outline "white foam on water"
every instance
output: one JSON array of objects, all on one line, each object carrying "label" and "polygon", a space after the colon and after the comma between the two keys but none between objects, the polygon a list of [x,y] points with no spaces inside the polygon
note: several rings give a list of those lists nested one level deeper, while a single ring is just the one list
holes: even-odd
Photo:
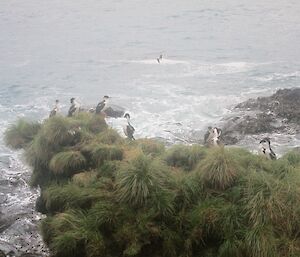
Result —
[{"label": "white foam on water", "polygon": [[[229,113],[231,104],[240,102],[240,97],[232,95],[225,96],[207,95],[181,95],[176,92],[176,90],[182,89],[175,85],[162,87],[159,93],[162,98],[142,97],[136,97],[132,98],[123,96],[125,97],[127,102],[130,102],[130,108],[131,122],[136,130],[135,134],[136,138],[145,137],[159,137],[172,139],[173,135],[171,134],[182,135],[187,135],[196,130],[203,130],[209,124],[216,124],[220,118]],[[124,122],[122,119],[109,119],[108,123],[122,134]],[[154,90],[154,92],[159,85],[151,85],[147,90]]]},{"label": "white foam on water", "polygon": [[260,77],[256,77],[255,80],[262,82],[269,82],[274,81],[287,80],[293,78],[299,78],[300,76],[300,71],[293,71],[295,72],[283,73],[275,73],[265,76]]},{"label": "white foam on water", "polygon": [[[181,69],[167,69],[169,67],[163,67],[165,72],[163,74],[155,72],[148,74],[143,74],[143,78],[183,78],[210,77],[212,78],[219,75],[226,75],[242,73],[249,72],[256,69],[261,66],[266,65],[270,63],[261,63],[245,62],[239,61],[241,62],[214,63],[208,63],[191,60],[177,61],[167,61],[166,64],[180,64],[182,65]],[[135,63],[148,64],[154,64],[158,65],[157,60],[148,60],[146,61],[135,61]],[[163,64],[163,60],[162,62],[159,64]]]},{"label": "white foam on water", "polygon": [[165,58],[163,57],[159,64],[156,58],[151,59],[137,60],[132,60],[126,61],[129,63],[145,64],[148,65],[188,65],[191,63],[188,61],[176,59],[171,59]]}]

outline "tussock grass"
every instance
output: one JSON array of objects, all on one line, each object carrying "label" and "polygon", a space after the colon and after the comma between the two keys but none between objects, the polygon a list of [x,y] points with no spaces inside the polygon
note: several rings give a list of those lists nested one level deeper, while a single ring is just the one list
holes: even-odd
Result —
[{"label": "tussock grass", "polygon": [[31,166],[35,167],[39,166],[47,167],[50,160],[55,152],[54,147],[50,146],[44,136],[39,133],[34,139],[28,147],[27,152],[26,150],[25,155],[26,159]]},{"label": "tussock grass", "polygon": [[271,175],[264,172],[258,173],[253,172],[247,176],[247,183],[244,189],[244,196],[243,200],[245,204],[245,212],[249,217],[249,219],[254,226],[261,224],[266,225],[270,223],[272,218],[283,213],[283,209],[285,208],[285,205],[278,196],[279,191],[281,186],[281,181],[275,178]]},{"label": "tussock grass", "polygon": [[142,149],[143,153],[147,155],[148,154],[152,155],[154,157],[160,156],[165,153],[165,148],[163,144],[152,139],[139,139],[135,141],[141,149]]},{"label": "tussock grass", "polygon": [[105,121],[104,116],[100,115],[94,115],[86,112],[82,112],[75,116],[74,119],[79,126],[86,129],[92,133],[96,134],[102,132],[106,131],[108,127]]},{"label": "tussock grass", "polygon": [[10,147],[15,149],[24,148],[33,140],[35,135],[37,134],[40,129],[41,125],[38,123],[31,122],[24,119],[20,119],[14,124],[10,125],[10,127],[6,130],[4,134],[4,138],[6,145],[10,146]]},{"label": "tussock grass", "polygon": [[60,175],[70,176],[78,172],[84,168],[86,164],[86,160],[84,156],[78,151],[67,151],[65,152],[61,152],[53,156],[53,157],[50,162],[50,170],[55,173],[55,174]]},{"label": "tussock grass", "polygon": [[100,166],[106,161],[118,160],[122,160],[123,158],[123,149],[117,146],[103,145],[105,144],[98,144],[92,151],[92,160],[99,166]]},{"label": "tussock grass", "polygon": [[175,200],[177,204],[181,208],[186,209],[184,208],[189,208],[199,201],[200,199],[204,197],[203,188],[203,187],[199,181],[200,180],[198,174],[194,173],[186,175],[184,174],[177,174],[175,178],[175,190],[176,196]]},{"label": "tussock grass", "polygon": [[274,232],[271,226],[266,225],[264,226],[257,226],[253,227],[250,231],[247,231],[245,238],[245,244],[250,256],[252,257],[256,256],[261,257],[279,257],[278,253],[276,249],[276,240]]},{"label": "tussock grass", "polygon": [[80,211],[69,210],[68,212],[59,214],[55,216],[55,219],[50,220],[47,225],[41,226],[53,230],[54,235],[49,241],[49,247],[56,257],[77,257],[84,256],[85,251],[84,247],[90,236],[87,232],[91,225],[84,212]]},{"label": "tussock grass", "polygon": [[97,172],[93,171],[89,171],[91,172],[83,172],[76,174],[72,177],[72,182],[76,185],[84,187],[88,187],[89,185],[93,184],[97,177]]},{"label": "tussock grass", "polygon": [[124,160],[129,161],[134,159],[143,154],[143,152],[141,148],[139,147],[135,147],[129,146],[124,149]]},{"label": "tussock grass", "polygon": [[165,166],[158,161],[152,161],[151,158],[143,155],[138,156],[138,157],[122,167],[116,178],[116,191],[117,199],[121,202],[130,204],[133,206],[142,207],[146,205],[150,199],[150,198],[155,197],[156,192],[163,194],[164,188],[168,183],[168,173]]},{"label": "tussock grass", "polygon": [[229,202],[228,204],[224,199],[220,198],[208,198],[202,201],[192,209],[188,216],[188,221],[191,227],[191,234],[190,240],[194,241],[197,244],[201,244],[202,242],[211,238],[215,240],[216,239],[222,239],[222,227],[225,226],[223,223],[225,219],[224,214],[228,214],[228,210],[231,206]]},{"label": "tussock grass", "polygon": [[286,154],[282,157],[282,159],[287,160],[288,163],[294,167],[300,166],[300,153],[299,149],[298,151],[296,150],[292,150],[294,151],[291,151]]},{"label": "tussock grass", "polygon": [[122,164],[120,161],[105,161],[97,171],[98,176],[103,177],[111,178],[115,178],[115,176],[117,172],[120,168]]},{"label": "tussock grass", "polygon": [[100,142],[104,144],[110,144],[108,145],[115,144],[122,144],[126,141],[118,134],[118,132],[113,129],[108,129],[98,134],[97,138],[99,141]]},{"label": "tussock grass", "polygon": [[72,119],[67,119],[63,117],[59,116],[55,116],[48,120],[44,123],[42,132],[44,137],[48,144],[51,144],[59,146],[65,146],[71,144],[74,137],[73,133],[75,133],[75,129],[79,129],[79,125],[78,128],[72,121]]},{"label": "tussock grass", "polygon": [[200,160],[204,158],[206,154],[206,150],[204,147],[196,145],[190,146],[178,145],[176,145],[167,150],[166,154],[165,159],[168,165],[181,168],[187,171],[190,171],[194,169],[199,162]]},{"label": "tussock grass", "polygon": [[219,190],[223,190],[233,185],[236,178],[241,168],[235,160],[233,156],[228,149],[221,148],[217,148],[210,150],[208,154],[203,161],[199,163],[197,170],[200,174],[201,179],[203,184],[207,187],[213,189]]},{"label": "tussock grass", "polygon": [[91,187],[87,187],[83,190],[82,186],[79,186],[73,183],[69,183],[65,185],[52,185],[47,188],[44,192],[42,196],[45,203],[45,206],[48,212],[53,213],[60,212],[70,208],[77,209],[83,209],[90,208],[93,202],[94,202],[102,197],[101,191],[96,188]]},{"label": "tussock grass", "polygon": [[258,172],[263,171],[272,172],[273,167],[272,166],[272,162],[263,156],[259,155],[254,155],[247,150],[245,149],[233,147],[229,149],[232,156],[237,163],[245,170],[254,170]]}]

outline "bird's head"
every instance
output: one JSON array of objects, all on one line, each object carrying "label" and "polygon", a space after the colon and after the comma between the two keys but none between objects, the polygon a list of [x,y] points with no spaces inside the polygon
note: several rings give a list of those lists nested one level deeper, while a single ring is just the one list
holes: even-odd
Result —
[{"label": "bird's head", "polygon": [[265,144],[266,143],[270,145],[270,138],[266,137],[264,138],[260,141],[260,144]]},{"label": "bird's head", "polygon": [[129,119],[130,119],[130,117],[129,113],[125,113],[124,118]]},{"label": "bird's head", "polygon": [[260,148],[266,149],[270,148],[270,139],[266,137],[267,138],[264,138],[259,142]]}]

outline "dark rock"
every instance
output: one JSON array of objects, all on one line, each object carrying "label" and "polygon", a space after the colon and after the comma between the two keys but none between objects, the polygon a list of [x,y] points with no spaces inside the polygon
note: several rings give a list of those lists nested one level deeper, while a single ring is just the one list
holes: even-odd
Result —
[{"label": "dark rock", "polygon": [[234,108],[242,109],[259,110],[266,113],[271,111],[277,117],[285,119],[289,122],[294,122],[300,124],[300,88],[294,88],[292,89],[282,89],[277,91],[276,93],[269,97],[260,97],[256,99],[250,99],[247,101],[239,104]]},{"label": "dark rock", "polygon": [[0,257],[6,257],[6,255],[1,249],[0,252]]},{"label": "dark rock", "polygon": [[[1,217],[0,220],[0,233],[1,233],[11,226],[14,222],[13,218],[9,218]],[[1,216],[1,212],[0,214]]]},{"label": "dark rock", "polygon": [[32,253],[23,253],[19,256],[22,257],[40,257],[40,255]]},{"label": "dark rock", "polygon": [[115,109],[111,108],[113,107],[109,107],[104,111],[105,113],[108,117],[119,118],[124,116],[124,112],[123,110]]},{"label": "dark rock", "polygon": [[287,89],[279,90],[271,96],[267,97],[260,97],[256,99],[250,99],[237,105],[234,109],[237,113],[226,119],[223,122],[222,131],[223,129],[222,138],[226,144],[235,144],[239,141],[244,138],[245,135],[255,135],[265,133],[298,133],[300,130],[300,88],[295,88],[291,89]]},{"label": "dark rock", "polygon": [[46,214],[47,212],[47,210],[46,206],[45,201],[42,195],[38,197],[36,201],[35,207],[36,211],[41,212],[39,213]]},{"label": "dark rock", "polygon": [[7,200],[7,196],[1,193],[0,196],[0,205],[4,204]]}]

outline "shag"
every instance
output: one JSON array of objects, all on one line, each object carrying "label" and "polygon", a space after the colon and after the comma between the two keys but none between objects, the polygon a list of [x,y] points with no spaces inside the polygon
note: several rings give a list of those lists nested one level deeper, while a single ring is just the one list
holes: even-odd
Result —
[{"label": "shag", "polygon": [[210,132],[212,128],[213,127],[209,126],[207,131],[204,136],[204,145],[207,145],[209,136],[210,134]]},{"label": "shag", "polygon": [[49,118],[55,116],[59,111],[59,100],[56,100],[55,103],[55,105],[51,112],[50,111]]},{"label": "shag", "polygon": [[221,137],[222,130],[216,127],[212,128],[209,128],[211,129],[207,132],[209,133],[207,137],[206,142],[207,146],[220,146],[221,144],[221,140],[220,135]]},{"label": "shag", "polygon": [[163,57],[162,54],[157,58],[157,62],[160,63],[161,62]]},{"label": "shag", "polygon": [[123,130],[128,139],[132,140],[136,140],[135,139],[133,135],[135,131],[134,127],[130,124],[130,116],[127,112],[124,116],[125,119],[127,119],[127,123],[123,128]]},{"label": "shag", "polygon": [[96,107],[96,114],[99,114],[104,112],[105,110],[106,108],[107,110],[107,104],[109,100],[109,96],[106,95],[102,98],[104,99],[100,102],[98,104]]},{"label": "shag", "polygon": [[275,160],[277,159],[276,155],[272,149],[270,144],[270,139],[266,137],[267,138],[264,138],[260,141],[259,146],[260,154],[261,154],[267,157],[268,159]]},{"label": "shag", "polygon": [[68,112],[68,117],[71,117],[76,114],[80,111],[80,107],[79,103],[76,102],[75,98],[71,98],[70,101],[71,105]]}]

